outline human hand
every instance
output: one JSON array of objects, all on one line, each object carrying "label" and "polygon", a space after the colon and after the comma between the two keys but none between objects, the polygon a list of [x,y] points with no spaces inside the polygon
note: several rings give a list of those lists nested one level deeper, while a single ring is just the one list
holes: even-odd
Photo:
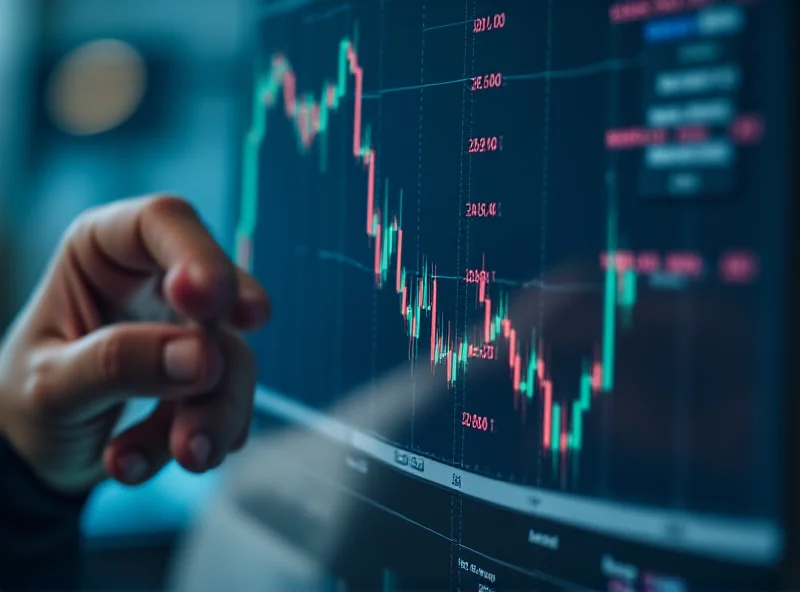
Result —
[{"label": "human hand", "polygon": [[[44,482],[57,490],[70,493],[86,491],[108,476],[127,484],[140,484],[156,474],[172,457],[188,471],[201,472],[218,466],[229,452],[245,444],[251,417],[256,376],[254,357],[236,331],[256,328],[267,322],[271,308],[265,291],[252,277],[234,265],[210,235],[190,205],[172,196],[122,201],[86,212],[69,228],[40,285],[0,346],[0,436],[5,437]],[[113,438],[112,433],[127,399],[133,396],[156,396],[160,402],[150,417]]]}]

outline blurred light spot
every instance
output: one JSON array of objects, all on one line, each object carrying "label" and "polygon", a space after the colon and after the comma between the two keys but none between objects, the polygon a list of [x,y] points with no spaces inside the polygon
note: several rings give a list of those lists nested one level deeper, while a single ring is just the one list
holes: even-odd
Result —
[{"label": "blurred light spot", "polygon": [[734,122],[731,129],[731,133],[736,141],[741,144],[756,144],[761,140],[764,134],[764,122],[762,117],[757,114],[745,114],[738,117]]},{"label": "blurred light spot", "polygon": [[728,251],[721,256],[719,262],[719,273],[723,282],[731,284],[745,284],[752,283],[758,275],[760,268],[760,263],[758,258],[754,253],[747,251]]},{"label": "blurred light spot", "polygon": [[136,49],[126,43],[115,40],[97,40],[83,45],[70,52],[61,60],[52,73],[47,90],[47,107],[54,124],[65,132],[77,135],[89,135],[101,133],[117,127],[130,118],[140,105],[146,86],[146,73],[144,60]]}]

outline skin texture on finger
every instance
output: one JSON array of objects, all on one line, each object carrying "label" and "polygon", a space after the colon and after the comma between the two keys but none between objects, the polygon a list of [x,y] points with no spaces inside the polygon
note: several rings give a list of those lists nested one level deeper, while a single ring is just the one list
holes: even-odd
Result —
[{"label": "skin texture on finger", "polygon": [[222,329],[219,335],[225,366],[222,378],[216,387],[210,394],[182,401],[177,406],[170,440],[172,456],[186,469],[193,472],[202,472],[219,465],[240,437],[249,422],[252,412],[256,381],[256,368],[254,356],[244,341],[230,330]]},{"label": "skin texture on finger", "polygon": [[212,336],[202,330],[167,324],[125,323],[105,327],[69,344],[51,345],[38,349],[31,357],[25,394],[31,403],[44,415],[74,419],[95,414],[135,394],[182,397],[208,392],[217,384],[222,374],[222,353]]},{"label": "skin texture on finger", "polygon": [[106,446],[103,456],[103,463],[106,471],[110,477],[126,485],[137,485],[145,482],[157,474],[171,459],[169,446],[171,429],[174,416],[175,404],[171,402],[162,402],[149,417],[118,435]]}]

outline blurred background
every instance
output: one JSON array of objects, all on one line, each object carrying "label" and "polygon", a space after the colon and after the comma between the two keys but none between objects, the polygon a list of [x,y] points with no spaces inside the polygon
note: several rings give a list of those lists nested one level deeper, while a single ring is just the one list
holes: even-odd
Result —
[{"label": "blurred background", "polygon": [[[246,26],[249,1],[239,0],[0,0],[0,335],[11,322],[43,270],[63,231],[78,213],[91,206],[133,195],[167,191],[189,198],[227,249],[232,244],[231,194],[236,191],[240,131],[243,124],[242,94],[252,68],[245,62],[251,35]],[[95,491],[85,514],[84,528],[89,542],[87,588],[110,590],[160,588],[176,539],[214,491],[219,475],[191,476],[171,467],[150,484],[133,490],[107,484]],[[142,403],[131,407],[127,421],[133,421],[150,410]]]}]

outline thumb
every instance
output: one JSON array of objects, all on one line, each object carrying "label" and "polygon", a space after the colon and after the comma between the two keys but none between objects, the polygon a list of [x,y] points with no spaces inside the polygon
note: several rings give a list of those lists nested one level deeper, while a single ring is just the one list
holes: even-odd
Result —
[{"label": "thumb", "polygon": [[139,395],[172,398],[203,393],[212,389],[219,380],[222,373],[222,355],[216,343],[205,333],[200,330],[168,324],[124,323],[105,327],[71,343],[49,346],[36,352],[32,369],[30,395],[41,411],[54,415],[78,413],[89,414],[117,403],[130,396]]}]

